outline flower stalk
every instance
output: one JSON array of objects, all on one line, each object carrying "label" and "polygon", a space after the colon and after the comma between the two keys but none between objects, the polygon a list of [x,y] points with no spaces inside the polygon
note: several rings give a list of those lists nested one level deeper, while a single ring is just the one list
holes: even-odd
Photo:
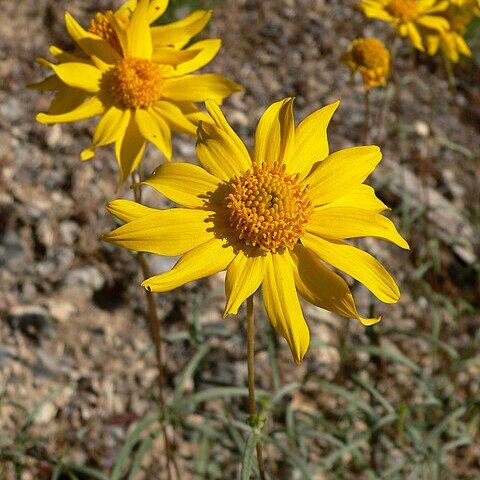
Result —
[{"label": "flower stalk", "polygon": [[[249,422],[253,429],[257,428],[261,429],[262,426],[256,411],[255,389],[254,370],[254,310],[253,295],[247,298],[247,360],[248,382],[248,387],[249,395],[248,399],[249,417]],[[261,442],[259,441],[256,446],[257,457],[259,470],[260,479],[265,480],[265,472]]]},{"label": "flower stalk", "polygon": [[[173,456],[173,451],[167,430],[167,417],[164,387],[164,380],[165,376],[163,360],[162,335],[161,325],[158,316],[155,301],[152,292],[145,290],[145,292],[148,308],[148,317],[152,339],[155,347],[155,352],[157,371],[158,400],[162,423],[164,422],[163,434],[165,446],[165,450],[167,474],[167,479],[172,480],[171,472],[173,467],[177,474],[177,478],[180,478],[177,466]],[[144,278],[149,278],[151,275],[149,267],[144,255],[142,252],[138,252],[135,257],[141,269]],[[141,188],[135,188],[134,193],[135,201],[141,202]],[[135,183],[132,176],[133,185]]]}]

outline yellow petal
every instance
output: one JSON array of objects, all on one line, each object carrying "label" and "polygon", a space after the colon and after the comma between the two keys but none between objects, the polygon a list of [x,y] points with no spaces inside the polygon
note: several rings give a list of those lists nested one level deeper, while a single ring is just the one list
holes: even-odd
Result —
[{"label": "yellow petal", "polygon": [[[176,67],[179,65],[192,59],[199,54],[199,50],[178,50],[171,47],[160,47],[153,52],[151,61],[165,65],[172,65]],[[177,67],[171,72],[176,74]],[[167,74],[163,76],[167,79]]]},{"label": "yellow petal", "polygon": [[83,63],[72,63],[51,64],[51,67],[61,80],[66,84],[92,93],[97,93],[100,89],[100,85],[102,77],[102,72],[94,66]]},{"label": "yellow petal", "polygon": [[447,31],[450,27],[449,22],[444,18],[439,16],[429,15],[422,15],[415,21],[421,26],[442,32]]},{"label": "yellow petal", "polygon": [[438,34],[433,34],[429,35],[425,35],[425,41],[427,49],[427,53],[432,56],[437,52],[440,44],[440,35]]},{"label": "yellow petal", "polygon": [[135,120],[134,115],[131,115],[129,123],[122,138],[118,139],[115,143],[115,150],[116,156],[120,169],[120,179],[119,186],[123,184],[128,177],[135,170],[142,159],[146,144],[145,138],[141,133]]},{"label": "yellow petal", "polygon": [[[168,6],[168,0],[151,0],[148,6],[147,19],[149,24],[153,23],[157,19],[163,14]],[[129,17],[134,10],[137,4],[137,0],[127,0],[115,11],[115,15],[119,17],[124,16]]]},{"label": "yellow petal", "polygon": [[269,106],[260,119],[255,134],[254,159],[255,163],[260,164],[266,163],[271,166],[275,162],[288,164],[293,150],[295,130],[293,114],[293,103],[294,99],[290,97],[280,101],[276,102]]},{"label": "yellow petal", "polygon": [[135,120],[138,126],[140,132],[143,136],[145,138],[156,146],[165,156],[167,160],[171,159],[172,152],[171,137],[171,132],[165,120],[160,116],[149,110],[139,108],[135,110]]},{"label": "yellow petal", "polygon": [[99,100],[97,96],[94,96],[87,100],[72,111],[55,115],[51,115],[43,113],[38,113],[35,119],[41,123],[48,124],[70,122],[87,119],[103,113],[105,109],[104,104]]},{"label": "yellow petal", "polygon": [[209,39],[197,42],[192,45],[182,52],[189,52],[191,51],[196,52],[195,56],[190,60],[185,61],[178,65],[167,77],[176,77],[186,75],[198,70],[209,63],[217,54],[221,46],[221,40],[217,39]]},{"label": "yellow petal", "polygon": [[425,14],[429,14],[441,12],[445,11],[449,6],[452,2],[445,0],[446,1],[430,0],[427,1],[423,0],[419,0],[418,5],[421,12]]},{"label": "yellow petal", "polygon": [[131,17],[126,30],[127,38],[127,50],[125,54],[130,57],[151,59],[153,51],[152,38],[150,31],[148,19],[148,8],[149,0],[138,0],[137,5]]},{"label": "yellow petal", "polygon": [[109,43],[96,35],[84,30],[68,12],[65,15],[65,21],[66,27],[71,37],[75,41],[88,57],[95,56],[110,64],[116,64],[120,59],[120,55]]},{"label": "yellow petal", "polygon": [[295,131],[295,144],[292,157],[287,167],[287,173],[292,174],[300,173],[302,178],[308,174],[315,163],[325,159],[329,153],[329,147],[327,133],[327,128],[330,121],[340,102],[338,101],[322,108],[314,112],[305,118],[298,126]]},{"label": "yellow petal", "polygon": [[354,318],[360,321],[364,325],[368,326],[377,323],[382,317],[366,318],[360,316],[357,310],[354,299],[347,284],[340,276],[329,269],[312,253],[300,244],[298,244],[291,254],[293,262],[293,270],[296,287],[302,297],[309,302],[319,307],[349,318]]},{"label": "yellow petal", "polygon": [[151,0],[148,6],[147,19],[148,23],[151,24],[156,20],[164,13],[168,6],[169,0]]},{"label": "yellow petal", "polygon": [[29,89],[33,89],[43,91],[54,91],[59,89],[65,86],[65,83],[61,81],[57,75],[54,74],[38,82],[28,84],[27,86]]},{"label": "yellow petal", "polygon": [[225,279],[226,303],[223,316],[225,317],[230,314],[237,314],[238,310],[242,303],[258,289],[264,278],[265,272],[265,256],[256,254],[257,250],[253,247],[246,250],[240,250],[234,259],[228,267]]},{"label": "yellow petal", "polygon": [[216,126],[227,134],[229,138],[235,145],[236,155],[241,163],[240,171],[247,171],[252,165],[250,155],[242,140],[240,138],[229,124],[219,106],[213,100],[207,100],[205,103],[208,113]]},{"label": "yellow petal", "polygon": [[122,53],[122,57],[126,56],[128,51],[128,39],[127,28],[128,24],[125,24],[118,15],[114,14],[111,12],[107,12],[106,15],[112,27],[115,32],[121,48]]},{"label": "yellow petal", "polygon": [[350,190],[345,194],[325,205],[316,208],[315,210],[318,211],[322,209],[327,209],[333,207],[355,207],[370,211],[375,213],[379,213],[384,210],[389,210],[391,209],[376,197],[374,189],[370,186],[365,184],[360,184]]},{"label": "yellow petal", "polygon": [[153,213],[141,216],[102,236],[102,240],[132,250],[167,256],[181,255],[195,248],[211,239],[213,235],[210,230],[212,225],[206,218],[212,213],[201,210],[174,208],[173,209],[159,210],[154,209]]},{"label": "yellow petal", "polygon": [[421,36],[417,28],[412,22],[408,22],[406,25],[408,36],[413,46],[420,51],[424,51],[424,49],[422,41]]},{"label": "yellow petal", "polygon": [[265,258],[266,268],[264,280],[262,286],[264,302],[267,314],[274,328],[287,342],[291,350],[294,359],[297,364],[300,364],[309,346],[310,339],[310,335],[308,327],[305,321],[296,291],[294,278],[292,268],[290,255],[287,251],[281,254],[267,254]]},{"label": "yellow petal", "polygon": [[122,199],[117,199],[108,203],[106,207],[107,211],[114,216],[125,222],[130,222],[136,219],[156,212],[158,210],[130,200]]},{"label": "yellow petal", "polygon": [[89,97],[90,93],[71,87],[64,84],[64,87],[56,93],[51,102],[48,112],[49,115],[57,115],[67,113],[75,109],[81,105]]},{"label": "yellow petal", "polygon": [[328,241],[316,235],[306,233],[302,238],[302,244],[314,253],[322,260],[336,268],[346,273],[363,284],[380,300],[385,303],[395,303],[399,300],[400,294],[398,287],[392,277],[380,263],[373,257],[369,254],[353,246],[340,242]]},{"label": "yellow petal", "polygon": [[162,292],[169,291],[185,284],[217,273],[226,269],[233,260],[235,256],[234,250],[232,246],[226,244],[225,240],[216,238],[211,238],[210,240],[188,252],[182,257],[170,271],[147,279],[142,284],[146,289],[155,292]]},{"label": "yellow petal", "polygon": [[200,110],[197,105],[191,102],[175,102],[175,104],[181,111],[188,121],[192,122],[196,126],[195,133],[198,126],[200,122],[204,122],[212,124],[214,123],[211,117],[206,113]]},{"label": "yellow petal", "polygon": [[246,157],[243,149],[240,149],[234,138],[230,137],[226,132],[213,125],[202,122],[198,128],[196,149],[198,157],[204,168],[211,174],[223,180],[228,181],[237,175],[241,175],[247,171],[252,165],[250,159]]},{"label": "yellow petal", "polygon": [[381,20],[389,22],[392,21],[392,17],[377,0],[370,1],[368,0],[362,0],[358,6],[366,16],[370,18],[377,18]]},{"label": "yellow petal", "polygon": [[209,21],[213,12],[210,11],[198,10],[183,19],[168,24],[166,25],[151,27],[153,45],[157,48],[158,46],[174,45],[179,49],[188,43],[192,37],[202,30]]},{"label": "yellow petal", "polygon": [[187,75],[183,77],[166,79],[164,85],[163,96],[176,101],[197,102],[203,102],[207,99],[211,99],[218,103],[222,102],[224,98],[235,92],[242,90],[241,86],[225,77],[217,74],[206,73],[195,75]]},{"label": "yellow petal", "polygon": [[402,248],[409,249],[408,244],[397,231],[395,225],[387,218],[371,211],[358,208],[348,207],[332,207],[315,211],[310,219],[306,228],[308,232],[325,238],[336,239],[344,239],[364,237],[369,236],[388,240]]},{"label": "yellow petal", "polygon": [[122,138],[130,120],[131,113],[129,109],[125,110],[119,108],[115,106],[111,106],[104,114],[98,123],[93,136],[92,146],[82,151],[81,156],[82,160],[86,160],[92,158],[94,155],[94,150],[98,147],[107,145],[113,143]]},{"label": "yellow petal", "polygon": [[159,116],[164,120],[172,131],[182,132],[191,135],[196,135],[197,126],[188,119],[178,106],[170,102],[162,101],[157,101],[150,109],[150,111]]},{"label": "yellow petal", "polygon": [[207,172],[202,168],[196,165],[185,163],[168,163],[159,166],[150,177],[143,181],[141,184],[150,186],[174,202],[186,207],[193,208],[205,208],[207,199],[212,193],[216,191],[220,183],[220,180]]},{"label": "yellow petal", "polygon": [[462,54],[469,57],[472,57],[472,52],[469,47],[467,43],[465,42],[464,38],[459,35],[455,33],[454,32],[455,41],[458,51]]},{"label": "yellow petal", "polygon": [[362,183],[375,168],[380,161],[382,157],[379,147],[375,146],[360,146],[341,150],[330,155],[322,162],[317,165],[303,182],[310,185],[309,195],[312,199],[315,206],[321,205],[332,201],[346,194],[353,188]]}]

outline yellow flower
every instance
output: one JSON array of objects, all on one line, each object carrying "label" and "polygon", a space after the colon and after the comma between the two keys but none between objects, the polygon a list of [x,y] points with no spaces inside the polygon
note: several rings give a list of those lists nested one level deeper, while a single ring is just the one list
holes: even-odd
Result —
[{"label": "yellow flower", "polygon": [[120,184],[136,169],[142,157],[147,141],[153,143],[167,158],[171,159],[171,130],[194,135],[198,121],[209,117],[195,107],[195,102],[204,102],[208,97],[220,104],[224,98],[241,89],[238,84],[220,75],[207,73],[196,75],[191,74],[211,61],[220,48],[220,40],[214,39],[200,41],[184,48],[192,36],[204,27],[212,12],[199,11],[182,20],[167,25],[150,28],[149,24],[162,13],[168,1],[129,1],[115,13],[98,14],[91,22],[90,31],[85,31],[67,12],[66,17],[67,30],[78,46],[77,52],[67,53],[55,47],[50,48],[59,63],[51,63],[41,58],[40,62],[52,69],[55,74],[35,86],[40,89],[59,90],[48,113],[37,114],[37,120],[43,123],[72,122],[102,115],[95,129],[92,145],[80,154],[83,161],[92,158],[97,147],[114,143],[121,174]]},{"label": "yellow flower", "polygon": [[380,40],[375,38],[360,38],[351,42],[346,52],[341,56],[341,60],[350,68],[352,74],[357,71],[362,75],[363,82],[366,88],[376,87],[381,85],[385,85],[389,72],[390,55],[388,50]]},{"label": "yellow flower", "polygon": [[448,0],[360,0],[359,7],[367,17],[375,18],[392,23],[396,33],[401,37],[408,37],[415,48],[424,52],[424,47],[419,28],[423,27],[431,29],[439,32],[446,31],[449,27],[448,21],[438,14],[448,7]]},{"label": "yellow flower", "polygon": [[271,105],[262,116],[256,129],[254,152],[250,154],[213,101],[205,102],[214,123],[201,123],[197,135],[197,153],[202,166],[183,163],[162,164],[143,184],[151,186],[181,207],[159,210],[121,199],[109,203],[108,210],[127,224],[103,236],[103,240],[134,250],[169,256],[183,256],[171,270],[145,280],[142,285],[153,292],[166,292],[187,283],[225,270],[226,305],[223,315],[236,314],[241,304],[261,286],[267,315],[277,332],[286,339],[296,362],[300,363],[309,346],[310,335],[296,292],[313,304],[369,325],[376,323],[381,318],[364,318],[359,315],[347,283],[325,264],[341,270],[365,285],[383,302],[396,303],[400,294],[396,283],[382,265],[369,254],[347,243],[343,239],[371,236],[387,239],[403,248],[409,248],[391,221],[379,213],[387,208],[375,195],[373,188],[363,183],[382,158],[378,146],[353,147],[329,154],[327,126],[337,106],[337,102],[312,113],[295,128],[293,114],[293,98],[288,98]]},{"label": "yellow flower", "polygon": [[423,35],[426,39],[427,53],[432,56],[437,52],[439,48],[443,51],[447,59],[454,63],[458,62],[461,55],[472,57],[472,53],[464,38],[468,25],[472,20],[474,16],[480,16],[479,4],[477,0],[457,0],[451,2],[448,8],[441,15],[450,23],[450,29],[441,33],[429,30],[426,30]]}]

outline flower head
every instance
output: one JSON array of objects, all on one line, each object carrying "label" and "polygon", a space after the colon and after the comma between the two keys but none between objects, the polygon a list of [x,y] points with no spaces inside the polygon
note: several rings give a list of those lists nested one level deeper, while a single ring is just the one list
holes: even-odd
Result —
[{"label": "flower head", "polygon": [[441,14],[449,23],[450,27],[447,31],[441,32],[436,32],[429,29],[425,29],[423,34],[427,48],[427,54],[434,55],[440,48],[448,60],[454,63],[458,62],[461,54],[470,57],[472,53],[464,38],[469,24],[475,16],[480,17],[480,8],[478,0],[456,0],[451,2],[446,10]]},{"label": "flower head", "polygon": [[214,123],[201,123],[197,135],[197,153],[202,166],[183,163],[174,163],[161,165],[143,184],[150,186],[182,207],[160,210],[122,199],[109,202],[108,211],[127,223],[103,236],[104,240],[129,249],[170,256],[182,255],[172,270],[144,280],[143,285],[153,292],[165,292],[192,281],[226,270],[226,303],[224,315],[236,314],[241,304],[261,286],[267,314],[278,333],[286,339],[296,362],[300,363],[308,348],[310,335],[296,292],[313,304],[369,325],[377,322],[381,318],[364,318],[359,315],[347,283],[326,264],[343,271],[364,284],[383,302],[394,303],[399,299],[399,288],[383,266],[369,254],[347,243],[345,239],[370,236],[386,239],[404,248],[409,248],[391,221],[379,213],[387,208],[375,195],[373,189],[363,183],[382,158],[377,146],[352,147],[329,154],[326,128],[339,102],[331,104],[309,115],[295,128],[293,114],[293,98],[288,98],[269,106],[256,128],[254,153],[250,155],[243,143],[231,128],[217,105],[212,100],[205,103]]},{"label": "flower head", "polygon": [[351,42],[346,52],[341,56],[341,60],[349,67],[352,73],[357,71],[360,72],[364,84],[367,89],[385,84],[389,73],[390,55],[388,50],[380,40],[375,38],[360,38]]},{"label": "flower head", "polygon": [[52,69],[55,74],[33,87],[43,90],[58,90],[48,113],[37,114],[37,120],[43,123],[72,122],[101,115],[93,136],[93,144],[80,154],[83,160],[92,158],[97,147],[114,143],[121,174],[121,183],[136,169],[142,157],[147,141],[153,143],[167,158],[171,159],[171,130],[194,135],[199,119],[207,120],[208,116],[199,111],[195,104],[210,98],[219,103],[226,97],[241,89],[238,84],[220,75],[207,73],[196,75],[191,73],[210,62],[220,48],[220,40],[215,39],[199,41],[185,48],[190,39],[204,27],[210,18],[212,12],[198,11],[183,19],[164,26],[150,27],[150,23],[162,14],[168,4],[168,0],[129,0],[118,11],[95,15],[88,30],[83,29],[67,12],[66,17],[67,30],[76,43],[77,49],[70,54],[52,46],[51,51],[58,63],[52,63],[40,58],[40,63]]},{"label": "flower head", "polygon": [[421,51],[425,50],[421,35],[420,29],[423,27],[440,32],[446,31],[449,27],[448,21],[439,14],[448,8],[449,1],[445,0],[360,0],[359,7],[368,18],[375,18],[392,23],[396,33],[401,37],[408,37],[415,48]]}]

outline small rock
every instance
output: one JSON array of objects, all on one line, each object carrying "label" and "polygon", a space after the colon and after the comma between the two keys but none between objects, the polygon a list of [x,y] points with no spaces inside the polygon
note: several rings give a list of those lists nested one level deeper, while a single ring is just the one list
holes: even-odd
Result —
[{"label": "small rock", "polygon": [[45,403],[37,414],[34,419],[34,423],[37,425],[45,425],[52,421],[55,417],[57,412],[57,407],[51,402]]},{"label": "small rock", "polygon": [[102,288],[105,283],[105,278],[102,273],[97,267],[91,265],[72,270],[66,275],[64,293],[69,295],[71,298],[84,299],[91,298],[94,293]]},{"label": "small rock", "polygon": [[62,221],[59,227],[61,238],[66,245],[73,245],[76,240],[77,240],[79,227],[77,223],[72,221]]},{"label": "small rock", "polygon": [[414,127],[415,131],[418,135],[422,137],[426,137],[430,134],[430,130],[429,125],[425,122],[420,120],[416,120],[414,123]]},{"label": "small rock", "polygon": [[19,237],[18,233],[12,230],[8,230],[5,234],[3,238],[3,243],[0,247],[0,266],[6,266],[11,269],[15,269],[21,263],[23,263],[25,254],[20,237]]},{"label": "small rock", "polygon": [[65,322],[69,320],[71,316],[75,313],[76,307],[69,302],[63,299],[53,298],[48,301],[48,308],[49,312],[53,319],[59,322]]},{"label": "small rock", "polygon": [[52,320],[47,310],[42,307],[34,305],[27,306],[17,306],[12,309],[10,313],[10,321],[14,329],[17,328],[25,335],[37,341],[46,336],[51,337],[52,331]]}]

